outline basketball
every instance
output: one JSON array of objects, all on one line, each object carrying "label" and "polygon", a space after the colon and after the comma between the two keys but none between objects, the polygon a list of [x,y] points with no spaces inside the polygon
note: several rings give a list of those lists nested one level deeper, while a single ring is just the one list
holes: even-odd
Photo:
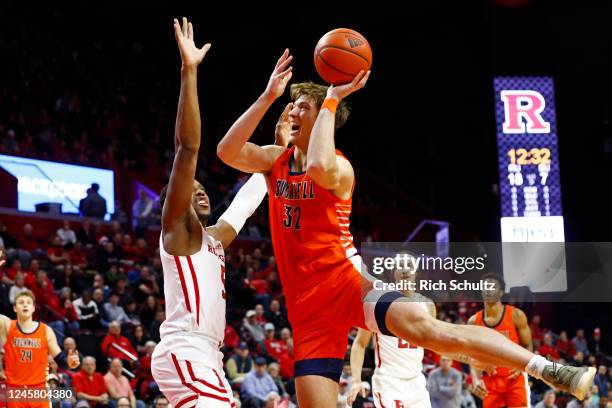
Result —
[{"label": "basketball", "polygon": [[314,57],[314,61],[317,72],[322,79],[331,84],[336,85],[350,82],[361,70],[370,70],[372,63],[372,51],[367,39],[355,30],[344,28],[340,28],[330,31],[320,38],[315,48]]}]

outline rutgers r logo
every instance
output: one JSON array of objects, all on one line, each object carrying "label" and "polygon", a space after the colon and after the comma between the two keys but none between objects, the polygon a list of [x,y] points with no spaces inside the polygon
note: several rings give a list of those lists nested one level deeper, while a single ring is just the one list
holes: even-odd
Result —
[{"label": "rutgers r logo", "polygon": [[503,125],[503,133],[515,134],[530,133],[550,133],[550,123],[544,120],[541,114],[545,107],[545,100],[542,94],[531,90],[505,90],[501,92],[501,99],[504,104],[505,119]]}]

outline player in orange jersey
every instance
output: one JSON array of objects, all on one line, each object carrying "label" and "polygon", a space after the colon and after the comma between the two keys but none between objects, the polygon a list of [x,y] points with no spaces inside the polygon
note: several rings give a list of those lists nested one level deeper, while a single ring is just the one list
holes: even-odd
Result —
[{"label": "player in orange jersey", "polygon": [[451,324],[437,320],[415,302],[403,301],[400,292],[372,291],[360,271],[360,258],[352,242],[349,221],[355,179],[352,164],[335,148],[334,133],[346,120],[349,114],[343,99],[366,84],[370,72],[360,72],[351,83],[330,87],[310,83],[292,84],[291,90],[292,103],[287,105],[283,114],[286,119],[281,125],[290,136],[291,147],[259,146],[248,141],[273,102],[283,94],[292,74],[290,51],[286,50],[279,59],[263,93],[232,126],[216,148],[221,160],[238,170],[264,173],[268,184],[270,224],[274,250],[288,308],[289,318],[294,330],[295,375],[299,406],[321,408],[334,407],[337,401],[338,383],[347,343],[347,335],[351,326],[401,338],[409,343],[433,350],[443,355],[459,353],[473,358],[487,366],[507,366],[525,371],[583,399],[594,378],[595,370],[556,365],[512,342],[499,333],[484,327]]},{"label": "player in orange jersey", "polygon": [[[8,408],[28,408],[49,407],[50,403],[46,401],[35,401],[29,402],[23,398],[19,398],[19,401],[10,401],[10,390],[21,390],[27,388],[46,389],[46,380],[48,369],[48,358],[50,354],[61,367],[76,368],[80,364],[78,352],[69,352],[68,356],[60,349],[55,334],[52,329],[43,323],[33,321],[32,317],[35,310],[35,297],[31,291],[27,290],[16,295],[14,310],[17,316],[17,320],[12,320],[5,316],[0,314],[0,337],[4,345],[6,382],[7,386]],[[0,251],[0,259],[2,256],[2,251]],[[0,261],[1,266],[4,261]]]},{"label": "player in orange jersey", "polygon": [[[483,279],[495,285],[495,290],[483,291],[484,309],[471,316],[468,323],[488,327],[501,333],[515,343],[520,345],[530,351],[532,350],[532,338],[526,315],[521,309],[510,305],[505,305],[501,301],[505,288],[503,279],[496,275],[488,274]],[[510,408],[524,408],[530,405],[530,393],[526,373],[522,370],[498,367],[493,375],[485,374],[481,377],[480,370],[472,369],[475,387],[486,392],[483,402],[483,408],[495,408],[504,406]]]}]

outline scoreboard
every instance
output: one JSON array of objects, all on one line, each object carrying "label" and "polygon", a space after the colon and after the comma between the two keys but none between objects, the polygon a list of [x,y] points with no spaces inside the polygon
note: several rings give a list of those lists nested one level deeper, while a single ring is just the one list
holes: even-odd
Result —
[{"label": "scoreboard", "polygon": [[501,230],[502,242],[565,242],[562,211],[557,134],[554,94],[554,83],[552,77],[496,77],[494,81],[500,185],[501,211]]}]

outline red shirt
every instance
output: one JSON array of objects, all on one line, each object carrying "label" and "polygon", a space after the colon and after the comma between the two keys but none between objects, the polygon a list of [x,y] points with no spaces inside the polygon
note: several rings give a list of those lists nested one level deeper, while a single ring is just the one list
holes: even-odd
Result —
[{"label": "red shirt", "polygon": [[283,354],[288,353],[288,346],[284,340],[278,339],[265,339],[265,346],[267,353],[275,359],[279,360]]},{"label": "red shirt", "polygon": [[86,254],[85,252],[81,250],[82,251],[71,250],[69,253],[70,262],[74,265],[86,265],[87,263],[87,259]]},{"label": "red shirt", "polygon": [[562,341],[561,339],[557,339],[555,346],[558,351],[568,356],[572,357],[576,354],[576,350],[574,348],[572,342],[568,340],[566,341]]},{"label": "red shirt", "polygon": [[130,342],[126,337],[122,336],[114,336],[110,334],[107,334],[104,339],[101,345],[101,349],[104,355],[111,358],[118,358],[123,360],[130,359],[125,354],[111,345],[114,343],[129,352],[135,356],[137,356],[137,353]]},{"label": "red shirt", "polygon": [[551,359],[556,360],[560,359],[560,356],[556,348],[553,346],[548,345],[544,343],[540,347],[538,351],[540,355],[541,355],[545,357],[550,356]]},{"label": "red shirt", "polygon": [[[94,372],[90,380],[89,376],[82,370],[72,376],[72,381],[74,389],[77,394],[81,392],[89,395],[96,396],[100,396],[108,392],[105,383],[104,378],[99,372]],[[94,405],[96,404],[90,401],[90,405]]]}]

